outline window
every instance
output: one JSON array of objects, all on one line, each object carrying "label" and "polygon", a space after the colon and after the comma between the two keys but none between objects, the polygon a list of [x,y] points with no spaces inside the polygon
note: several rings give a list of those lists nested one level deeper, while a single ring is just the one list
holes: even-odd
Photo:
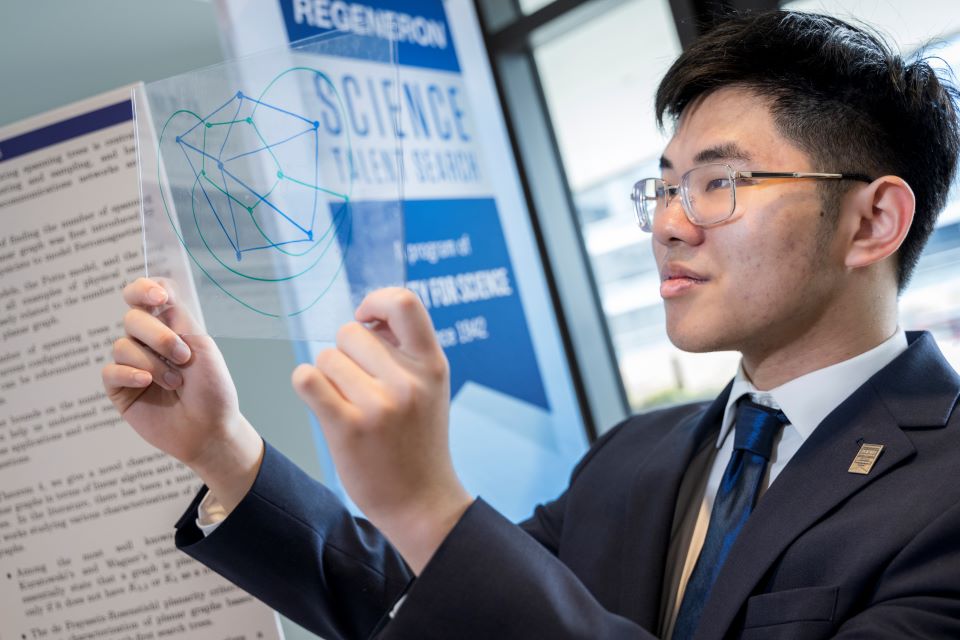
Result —
[{"label": "window", "polygon": [[653,96],[660,79],[682,49],[667,0],[629,0],[535,47],[533,52],[586,247],[631,408],[638,409],[716,394],[734,373],[738,356],[730,353],[692,355],[678,350],[666,338],[657,271],[650,245],[650,237],[639,230],[627,196],[637,178],[659,174],[658,159],[668,139],[655,127]]},{"label": "window", "polygon": [[[914,330],[924,329],[933,332],[943,353],[955,368],[960,368],[960,190],[955,183],[950,201],[938,220],[938,224],[924,251],[911,282],[900,301],[901,323],[904,328]],[[785,3],[784,8],[823,13],[851,21],[862,21],[876,28],[907,57],[921,48],[926,56],[932,56],[930,63],[956,82],[955,76],[960,72],[960,17],[954,0],[926,0],[922,2],[900,3],[857,0],[799,0]]]},{"label": "window", "polygon": [[524,14],[531,14],[549,4],[554,0],[519,0],[519,5]]}]

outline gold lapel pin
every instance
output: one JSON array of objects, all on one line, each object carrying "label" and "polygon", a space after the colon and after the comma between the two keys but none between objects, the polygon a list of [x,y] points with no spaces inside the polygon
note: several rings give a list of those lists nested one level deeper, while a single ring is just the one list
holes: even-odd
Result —
[{"label": "gold lapel pin", "polygon": [[863,443],[860,448],[848,470],[849,473],[860,474],[864,475],[869,474],[884,448],[883,444],[873,444]]}]

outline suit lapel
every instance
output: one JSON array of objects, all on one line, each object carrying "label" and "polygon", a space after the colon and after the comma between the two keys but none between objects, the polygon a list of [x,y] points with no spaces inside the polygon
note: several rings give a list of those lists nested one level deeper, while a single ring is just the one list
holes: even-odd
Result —
[{"label": "suit lapel", "polygon": [[[913,457],[916,450],[902,428],[911,426],[940,427],[945,425],[958,396],[958,380],[956,374],[944,360],[929,334],[910,335],[912,344],[906,351],[862,386],[825,419],[790,461],[760,501],[735,543],[706,603],[696,639],[722,637],[760,580],[789,544],[836,506],[892,469]],[[867,475],[849,473],[848,469],[862,443],[883,444],[885,450]]]},{"label": "suit lapel", "polygon": [[706,410],[695,413],[665,435],[640,464],[630,484],[622,537],[621,613],[648,629],[655,629],[658,623],[665,564],[678,492],[686,470],[692,458],[716,436],[730,389],[730,384]]}]

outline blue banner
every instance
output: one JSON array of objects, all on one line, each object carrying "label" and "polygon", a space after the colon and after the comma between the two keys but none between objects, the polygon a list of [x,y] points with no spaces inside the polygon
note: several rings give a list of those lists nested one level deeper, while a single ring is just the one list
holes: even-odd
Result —
[{"label": "blue banner", "polygon": [[[218,4],[233,52],[243,57],[271,43],[288,44],[314,36],[324,43],[326,34],[349,34],[347,38],[330,37],[330,52],[318,56],[317,64],[325,73],[323,81],[302,90],[321,102],[316,116],[326,154],[322,174],[350,184],[354,228],[370,234],[377,226],[367,214],[387,199],[384,191],[402,178],[403,238],[392,255],[402,255],[406,265],[406,285],[420,296],[429,312],[451,369],[450,449],[458,475],[471,493],[482,496],[510,519],[526,518],[535,504],[555,497],[565,487],[570,471],[587,447],[582,417],[532,226],[526,207],[472,0],[361,0],[352,3],[323,0],[280,0],[264,3],[228,0]],[[325,446],[319,424],[313,425],[326,481],[346,499]],[[377,266],[353,258],[354,252],[345,251],[347,273]],[[303,344],[302,361],[312,360],[321,346]],[[335,65],[323,62],[326,54],[338,58]],[[386,44],[396,45],[394,58]]]},{"label": "blue banner", "polygon": [[[363,36],[379,38],[396,42],[398,62],[404,65],[458,72],[460,69],[443,6],[440,2],[420,2],[412,3],[407,0],[378,0],[365,3],[323,0],[284,0],[280,3],[289,40],[293,42],[333,31],[338,31]],[[362,57],[361,51],[356,57]]]},{"label": "blue banner", "polygon": [[[485,162],[478,133],[474,131],[459,65],[441,0],[414,2],[407,0],[371,0],[367,3],[332,2],[317,0],[279,0],[288,36],[293,40],[338,30],[368,37],[388,38],[398,41],[399,78],[382,64],[360,65],[353,72],[336,75],[316,90],[327,108],[318,123],[329,140],[353,140],[351,148],[332,147],[338,173],[356,184],[375,186],[383,180],[394,180],[394,163],[401,164],[407,197],[403,204],[408,287],[418,293],[431,314],[439,340],[450,362],[453,398],[469,381],[550,412],[550,407]],[[345,54],[359,61],[382,62],[382,47],[370,47],[380,55],[373,61],[360,47]],[[402,140],[402,153],[396,158],[394,134]],[[367,267],[347,260],[348,273]],[[352,206],[357,212],[364,210],[363,202],[354,199]],[[342,103],[327,94],[335,90],[344,97]]]},{"label": "blue banner", "polygon": [[408,287],[418,293],[430,312],[440,341],[450,362],[452,396],[454,397],[468,379],[545,409],[549,408],[507,248],[503,236],[495,203],[491,198],[465,200],[422,200],[405,202],[407,229]]}]

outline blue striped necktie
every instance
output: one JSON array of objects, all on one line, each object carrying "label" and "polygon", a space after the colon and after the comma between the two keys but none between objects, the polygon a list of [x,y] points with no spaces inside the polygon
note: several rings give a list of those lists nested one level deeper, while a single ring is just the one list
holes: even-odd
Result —
[{"label": "blue striped necktie", "polygon": [[686,640],[692,638],[697,627],[706,601],[728,554],[756,503],[776,436],[787,421],[783,412],[756,404],[745,399],[739,402],[736,413],[734,449],[717,491],[704,544],[686,587],[671,640]]}]

